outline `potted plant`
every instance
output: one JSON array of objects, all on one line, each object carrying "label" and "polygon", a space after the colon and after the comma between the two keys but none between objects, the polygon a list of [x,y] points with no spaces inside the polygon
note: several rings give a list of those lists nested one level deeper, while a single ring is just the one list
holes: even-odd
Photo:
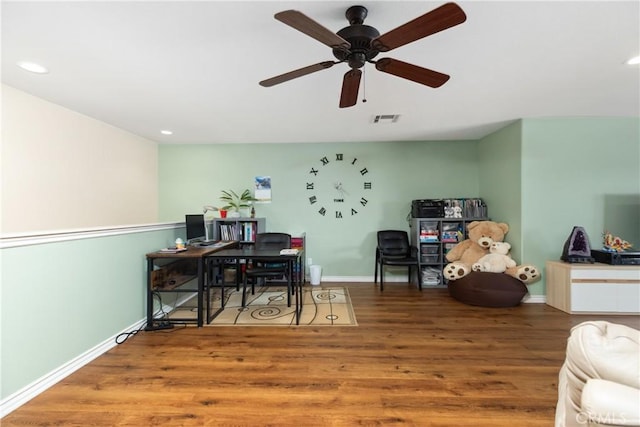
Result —
[{"label": "potted plant", "polygon": [[229,211],[231,215],[229,216],[240,216],[240,209],[247,209],[250,207],[252,202],[257,200],[252,195],[249,189],[246,189],[239,195],[232,190],[223,190],[220,199],[224,204],[224,205],[221,209]]}]

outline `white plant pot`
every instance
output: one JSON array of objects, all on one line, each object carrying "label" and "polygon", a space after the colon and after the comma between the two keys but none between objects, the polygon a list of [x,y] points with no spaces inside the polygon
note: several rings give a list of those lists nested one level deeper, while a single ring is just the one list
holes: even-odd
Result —
[{"label": "white plant pot", "polygon": [[227,216],[229,218],[239,218],[240,216],[240,212],[238,211],[228,211]]}]

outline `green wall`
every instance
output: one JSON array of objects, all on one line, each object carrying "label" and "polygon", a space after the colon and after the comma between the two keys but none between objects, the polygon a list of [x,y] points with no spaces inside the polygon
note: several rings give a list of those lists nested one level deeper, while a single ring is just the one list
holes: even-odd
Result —
[{"label": "green wall", "polygon": [[520,263],[532,263],[543,271],[543,279],[529,286],[532,295],[545,295],[544,269],[546,261],[559,259],[565,242],[574,226],[584,226],[589,236],[592,248],[602,248],[602,231],[608,230],[635,244],[635,249],[640,247],[640,118],[548,118],[544,119],[523,119],[479,141],[480,194],[487,201],[492,219],[509,223],[511,229],[506,239],[513,245],[512,256]]},{"label": "green wall", "polygon": [[[323,275],[338,277],[352,277],[371,278],[373,274],[376,230],[391,228],[409,230],[408,216],[412,199],[451,197],[475,197],[479,195],[477,150],[477,141],[439,141],[435,142],[400,142],[320,144],[276,144],[160,145],[159,152],[160,221],[183,220],[185,213],[199,213],[205,204],[219,205],[219,196],[222,189],[242,190],[253,187],[254,176],[271,176],[273,203],[256,205],[256,216],[266,218],[267,231],[281,231],[296,234],[305,231],[307,239],[307,256],[323,267]],[[346,161],[356,157],[359,164],[369,170],[368,178],[372,183],[372,189],[368,194],[369,203],[355,216],[346,215],[343,219],[336,219],[334,215],[321,216],[308,200],[309,192],[306,188],[311,167],[321,167],[320,160],[324,155],[333,160],[338,152],[343,154]],[[362,184],[361,177],[346,168],[326,169],[330,180],[342,181],[348,190]],[[334,191],[319,191],[319,195],[333,197]]]},{"label": "green wall", "polygon": [[[602,232],[607,229],[635,244],[635,249],[640,251],[640,118],[546,118],[523,120],[522,157],[522,253],[526,260],[543,267],[545,260],[559,260],[565,242],[574,226],[583,226],[588,234],[592,248],[602,248]],[[544,293],[543,285],[534,285],[531,290],[535,292]]]},{"label": "green wall", "polygon": [[522,260],[522,238],[521,234],[522,226],[521,217],[522,213],[521,166],[522,162],[521,143],[522,122],[518,121],[482,139],[479,143],[479,171],[480,193],[488,206],[489,217],[495,222],[506,222],[510,228],[506,239],[512,246],[511,254],[514,259],[518,261]]},{"label": "green wall", "polygon": [[38,244],[2,249],[2,283],[0,304],[1,346],[0,371],[1,395],[3,399],[65,364],[146,317],[146,265],[145,254],[174,242],[178,229],[163,230]]}]

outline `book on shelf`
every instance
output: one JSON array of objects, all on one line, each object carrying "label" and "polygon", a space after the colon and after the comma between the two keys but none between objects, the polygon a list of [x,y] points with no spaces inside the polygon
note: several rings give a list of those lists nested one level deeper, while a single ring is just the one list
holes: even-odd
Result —
[{"label": "book on shelf", "polygon": [[231,223],[225,223],[219,224],[219,233],[221,240],[232,241],[251,242],[255,242],[258,226],[257,221],[241,221],[243,222]]},{"label": "book on shelf", "polygon": [[442,236],[442,242],[458,242],[460,238],[461,233],[460,232],[456,230],[457,231],[443,231]]},{"label": "book on shelf", "polygon": [[304,249],[304,238],[302,237],[291,237],[291,248],[298,249]]},{"label": "book on shelf", "polygon": [[257,229],[257,223],[254,221],[249,221],[251,222],[246,222],[242,223],[242,239],[240,240],[247,242],[255,242]]},{"label": "book on shelf", "polygon": [[239,239],[238,227],[234,224],[220,224],[219,228],[220,232],[221,240],[230,241],[235,241]]}]

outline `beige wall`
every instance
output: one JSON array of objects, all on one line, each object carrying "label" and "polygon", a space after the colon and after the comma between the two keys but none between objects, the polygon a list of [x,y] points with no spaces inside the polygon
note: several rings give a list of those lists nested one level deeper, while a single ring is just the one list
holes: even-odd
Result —
[{"label": "beige wall", "polygon": [[156,143],[96,120],[35,97],[11,87],[2,84],[2,123],[1,172],[2,234],[140,224],[158,222],[158,198],[157,177],[158,151]]}]

